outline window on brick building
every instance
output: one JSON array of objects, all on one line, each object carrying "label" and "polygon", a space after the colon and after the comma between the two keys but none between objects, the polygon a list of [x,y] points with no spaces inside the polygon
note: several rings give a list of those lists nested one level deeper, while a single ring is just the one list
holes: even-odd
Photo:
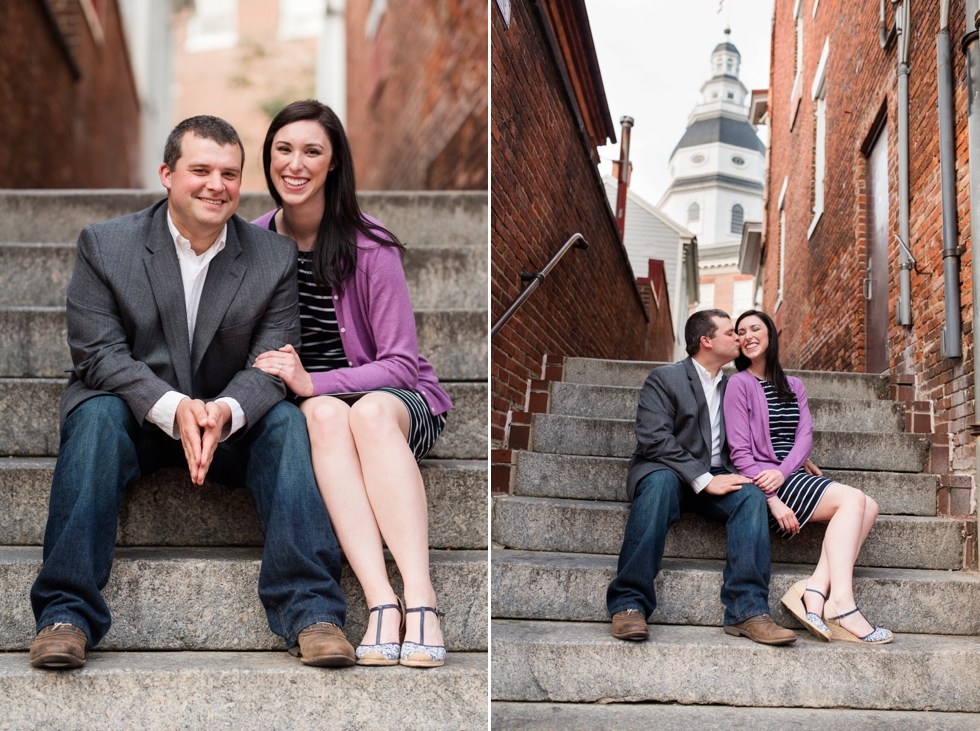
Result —
[{"label": "window on brick building", "polygon": [[699,222],[700,218],[700,205],[696,202],[692,202],[688,208],[687,215],[687,221],[689,224]]},{"label": "window on brick building", "polygon": [[194,14],[188,19],[185,50],[190,53],[232,48],[238,44],[238,0],[196,0]]},{"label": "window on brick building", "polygon": [[735,204],[732,208],[731,215],[730,233],[741,235],[744,219],[744,212],[743,208],[740,204]]},{"label": "window on brick building", "polygon": [[326,0],[279,0],[279,17],[278,38],[283,41],[297,38],[316,37],[320,34],[326,14]]},{"label": "window on brick building", "polygon": [[702,283],[699,285],[700,295],[700,300],[696,309],[698,311],[700,311],[714,308],[714,291],[715,287],[714,283]]},{"label": "window on brick building", "polygon": [[733,283],[733,300],[731,316],[734,321],[742,313],[753,308],[753,295],[754,281],[750,279],[748,280],[738,280]]},{"label": "window on brick building", "polygon": [[813,218],[808,231],[808,238],[812,235],[822,215],[824,208],[824,188],[826,148],[826,72],[829,53],[829,37],[825,42],[811,89],[811,94],[814,104],[815,125],[813,180]]}]

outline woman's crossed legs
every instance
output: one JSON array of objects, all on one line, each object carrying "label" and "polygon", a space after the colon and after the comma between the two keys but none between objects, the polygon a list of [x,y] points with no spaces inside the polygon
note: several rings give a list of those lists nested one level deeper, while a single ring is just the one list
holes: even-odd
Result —
[{"label": "woman's crossed legs", "polygon": [[[429,572],[427,506],[422,476],[407,441],[410,427],[409,411],[397,397],[385,392],[370,392],[351,406],[337,398],[322,396],[305,400],[300,406],[307,419],[315,477],[339,542],[364,591],[368,607],[397,603],[386,569],[382,545],[382,538],[393,556],[403,580],[407,607],[437,606]],[[380,643],[399,643],[397,611],[385,610]],[[444,641],[436,615],[425,612],[425,645],[442,645]],[[371,613],[362,644],[376,645],[379,612]],[[410,615],[405,641],[420,643],[418,615]]]},{"label": "woman's crossed legs", "polygon": [[[827,526],[819,560],[813,573],[807,581],[807,588],[814,589],[830,597],[839,611],[846,612],[856,606],[852,582],[854,565],[858,554],[878,515],[878,504],[858,489],[835,482],[828,486],[811,517],[811,521],[826,522]],[[840,620],[842,627],[858,637],[864,637],[873,631],[874,627],[858,612]],[[813,612],[820,616],[823,608],[821,599],[812,592],[806,592],[804,600],[808,612]]]}]

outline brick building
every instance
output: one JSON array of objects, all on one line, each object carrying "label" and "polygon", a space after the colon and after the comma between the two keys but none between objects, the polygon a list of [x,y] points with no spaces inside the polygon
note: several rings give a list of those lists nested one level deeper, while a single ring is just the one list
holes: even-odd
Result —
[{"label": "brick building", "polygon": [[[890,373],[895,394],[912,405],[908,430],[933,434],[931,472],[941,475],[940,513],[966,515],[975,513],[975,411],[970,168],[980,166],[969,154],[967,63],[960,42],[974,27],[975,0],[971,9],[954,0],[949,11],[952,152],[947,205],[944,212],[938,100],[942,98],[936,43],[941,23],[941,3],[912,5],[846,2],[842,0],[776,0],[772,25],[771,81],[765,105],[770,144],[760,259],[743,263],[743,272],[760,271],[764,309],[773,314],[781,332],[783,364],[791,368]],[[903,223],[900,85],[905,72],[908,78],[907,229]],[[943,214],[951,224],[952,254],[958,245],[961,255],[959,277],[944,275]],[[950,321],[961,323],[963,336],[944,343],[945,289],[960,303],[951,307]],[[907,296],[903,297],[901,240],[906,239],[915,265],[909,264]],[[903,302],[907,304],[908,324],[903,324]],[[943,357],[954,353],[960,344],[962,357]]]},{"label": "brick building", "polygon": [[526,0],[507,2],[495,1],[491,19],[494,42],[491,55],[492,92],[491,311],[495,322],[525,288],[520,274],[540,271],[570,236],[580,232],[590,244],[588,250],[571,250],[491,342],[491,441],[499,447],[504,441],[509,411],[522,409],[529,379],[539,379],[545,355],[635,359],[650,358],[657,337],[673,338],[670,328],[653,326],[624,249],[597,165],[597,147],[615,138],[583,0]]},{"label": "brick building", "polygon": [[486,190],[488,185],[487,132],[488,78],[487,65],[488,32],[486,0],[409,0],[387,3],[376,0],[347,0],[347,129],[354,152],[359,186],[374,190]]},{"label": "brick building", "polygon": [[173,102],[175,121],[197,114],[210,113],[225,117],[237,127],[247,151],[243,190],[264,190],[266,186],[261,166],[261,146],[271,118],[290,101],[315,97],[331,105],[344,122],[351,142],[359,188],[366,190],[486,189],[488,180],[487,147],[487,4],[479,0],[384,2],[372,0],[195,0],[174,13],[173,24],[175,96]]},{"label": "brick building", "polygon": [[116,0],[48,0],[44,2],[4,2],[0,14],[3,29],[0,44],[0,188],[122,188],[139,186],[139,106]]}]

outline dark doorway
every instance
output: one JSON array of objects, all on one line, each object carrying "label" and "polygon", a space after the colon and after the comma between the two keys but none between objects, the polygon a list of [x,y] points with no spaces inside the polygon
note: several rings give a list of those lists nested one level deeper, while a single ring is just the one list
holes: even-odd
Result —
[{"label": "dark doorway", "polygon": [[881,373],[889,368],[888,335],[889,324],[888,259],[889,212],[888,189],[888,156],[887,125],[882,123],[880,131],[867,156],[867,269],[864,284],[864,294],[866,301],[866,367],[868,373]]}]

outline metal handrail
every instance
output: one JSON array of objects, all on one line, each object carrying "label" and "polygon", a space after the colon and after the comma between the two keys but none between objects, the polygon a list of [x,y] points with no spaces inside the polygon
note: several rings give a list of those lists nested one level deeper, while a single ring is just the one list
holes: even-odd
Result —
[{"label": "metal handrail", "polygon": [[521,273],[521,280],[530,283],[491,328],[491,339],[499,332],[506,323],[517,311],[543,281],[550,272],[571,248],[587,249],[589,245],[581,233],[574,233],[540,272],[532,273]]}]

